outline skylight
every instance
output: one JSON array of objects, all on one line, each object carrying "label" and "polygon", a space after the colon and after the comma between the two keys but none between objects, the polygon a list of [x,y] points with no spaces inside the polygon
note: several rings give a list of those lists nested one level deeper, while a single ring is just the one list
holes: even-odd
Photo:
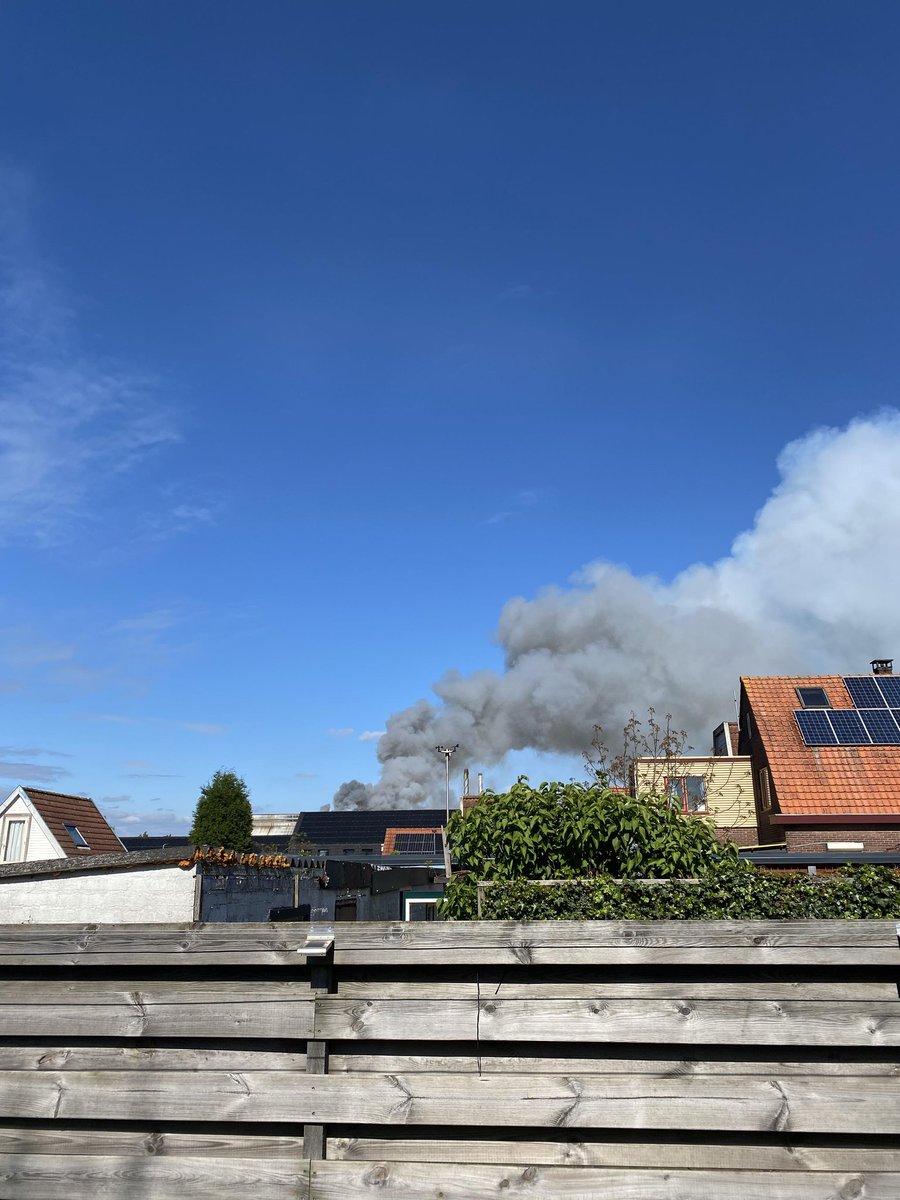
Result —
[{"label": "skylight", "polygon": [[79,848],[89,848],[89,844],[75,824],[64,823],[64,827],[74,844]]}]

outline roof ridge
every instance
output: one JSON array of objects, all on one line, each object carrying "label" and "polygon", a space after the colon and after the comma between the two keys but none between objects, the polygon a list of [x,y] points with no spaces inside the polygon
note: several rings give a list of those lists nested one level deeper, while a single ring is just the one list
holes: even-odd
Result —
[{"label": "roof ridge", "polygon": [[34,785],[24,785],[19,785],[24,792],[37,792],[43,795],[54,796],[71,800],[86,800],[93,804],[96,804],[90,796],[75,794],[58,792]]}]

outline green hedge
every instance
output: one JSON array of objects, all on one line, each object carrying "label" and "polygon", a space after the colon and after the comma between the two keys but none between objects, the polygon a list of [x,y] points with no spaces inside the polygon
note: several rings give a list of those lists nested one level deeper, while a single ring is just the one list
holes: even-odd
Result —
[{"label": "green hedge", "polygon": [[[828,875],[760,870],[740,861],[732,867],[693,883],[681,880],[655,882],[652,886],[633,880],[616,881],[608,876],[550,886],[519,880],[494,883],[483,891],[482,919],[512,920],[583,919],[797,919],[900,919],[900,874],[892,869],[865,865],[845,868]],[[439,913],[446,919],[477,919],[475,879],[470,875],[456,875],[448,885]]]}]

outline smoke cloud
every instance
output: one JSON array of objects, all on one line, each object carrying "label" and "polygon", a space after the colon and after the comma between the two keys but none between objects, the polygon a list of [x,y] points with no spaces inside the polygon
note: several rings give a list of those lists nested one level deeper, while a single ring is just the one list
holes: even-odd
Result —
[{"label": "smoke cloud", "polygon": [[838,429],[820,429],[787,446],[778,459],[780,482],[758,513],[752,527],[737,537],[728,556],[714,563],[691,565],[670,582],[635,575],[606,561],[589,564],[565,588],[549,587],[533,599],[511,598],[501,612],[496,635],[506,658],[502,673],[487,670],[464,676],[450,670],[433,687],[437,703],[421,700],[390,717],[377,749],[382,774],[377,784],[345,783],[335,796],[334,807],[407,807],[443,797],[443,764],[434,745],[460,743],[459,764],[495,765],[514,749],[578,753],[588,748],[595,722],[615,737],[634,710],[640,717],[652,705],[660,715],[670,712],[700,751],[708,746],[713,726],[732,715],[732,695],[740,675],[868,671],[868,659],[900,651],[900,413],[891,410]]}]

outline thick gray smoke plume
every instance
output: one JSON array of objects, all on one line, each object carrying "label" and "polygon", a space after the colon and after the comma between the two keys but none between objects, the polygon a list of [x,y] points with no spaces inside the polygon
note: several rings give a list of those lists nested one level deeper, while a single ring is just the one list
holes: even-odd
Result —
[{"label": "thick gray smoke plume", "polygon": [[334,807],[404,807],[443,797],[443,766],[434,745],[460,743],[459,763],[493,765],[517,748],[578,754],[588,747],[595,722],[615,736],[631,713],[669,712],[701,751],[707,747],[714,724],[733,715],[732,694],[740,675],[867,671],[869,658],[900,653],[900,414],[892,410],[841,429],[821,429],[787,446],[779,458],[780,483],[726,557],[711,565],[692,565],[667,584],[600,561],[583,569],[567,589],[549,588],[532,600],[513,598],[502,608],[497,637],[505,652],[504,672],[484,671],[465,677],[450,671],[433,686],[439,703],[421,700],[390,718],[377,750],[383,768],[377,785],[343,784]]},{"label": "thick gray smoke plume", "polygon": [[332,808],[336,811],[357,810],[366,809],[374,806],[372,802],[372,796],[373,788],[357,780],[350,780],[340,786],[333,797]]}]

